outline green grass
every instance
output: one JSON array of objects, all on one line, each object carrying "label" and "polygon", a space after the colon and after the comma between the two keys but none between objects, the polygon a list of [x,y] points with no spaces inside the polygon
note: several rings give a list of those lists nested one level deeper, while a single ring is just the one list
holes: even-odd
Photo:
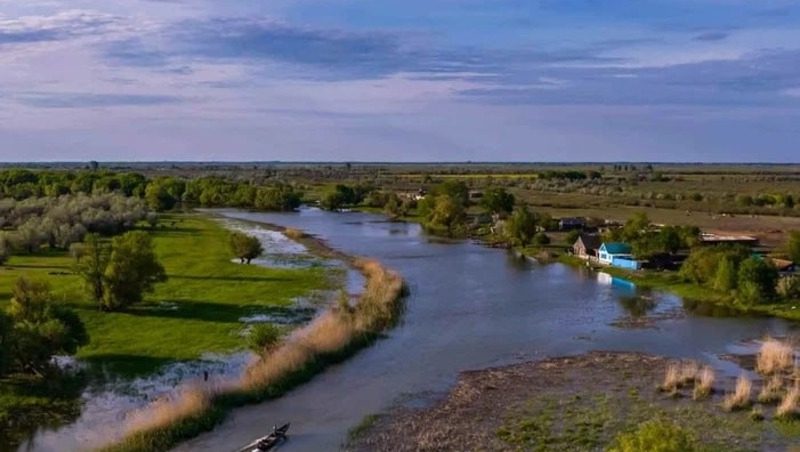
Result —
[{"label": "green grass", "polygon": [[71,273],[72,260],[65,254],[56,252],[34,256],[14,256],[0,272],[0,305],[8,302],[11,287],[18,276],[24,275],[49,280],[58,300],[75,308],[85,323],[90,336],[90,343],[79,351],[78,357],[124,375],[147,374],[164,364],[176,361],[197,359],[206,352],[228,352],[245,347],[245,341],[240,335],[242,328],[239,317],[283,309],[291,305],[294,298],[307,295],[313,290],[328,288],[331,284],[324,268],[278,269],[233,263],[228,249],[227,232],[213,219],[195,214],[177,214],[166,217],[161,224],[176,222],[175,227],[163,227],[152,231],[156,251],[167,272],[169,280],[157,286],[155,292],[146,297],[145,303],[122,312],[101,312],[86,297],[79,277]]}]

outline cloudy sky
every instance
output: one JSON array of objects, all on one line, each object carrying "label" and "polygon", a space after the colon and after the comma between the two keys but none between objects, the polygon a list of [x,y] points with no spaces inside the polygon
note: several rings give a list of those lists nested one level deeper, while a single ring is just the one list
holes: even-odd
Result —
[{"label": "cloudy sky", "polygon": [[0,161],[63,160],[267,160],[428,161],[741,161],[800,162],[800,6],[791,0],[41,0],[0,0]]}]

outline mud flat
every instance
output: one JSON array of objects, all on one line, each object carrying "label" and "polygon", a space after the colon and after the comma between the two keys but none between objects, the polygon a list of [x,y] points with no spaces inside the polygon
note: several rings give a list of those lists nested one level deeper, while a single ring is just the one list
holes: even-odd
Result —
[{"label": "mud flat", "polygon": [[800,443],[800,424],[795,420],[779,420],[771,417],[772,407],[756,405],[755,410],[766,414],[766,420],[756,420],[752,408],[728,413],[721,408],[722,398],[734,387],[734,375],[718,375],[713,394],[703,401],[693,401],[691,386],[673,395],[657,390],[672,359],[636,353],[591,352],[580,356],[556,358],[504,367],[462,373],[457,384],[445,398],[425,408],[397,407],[386,414],[369,417],[352,430],[347,449],[358,451],[466,450],[603,450],[611,444],[618,433],[632,430],[640,423],[653,419],[664,419],[690,430],[708,450],[743,450],[786,451]]}]

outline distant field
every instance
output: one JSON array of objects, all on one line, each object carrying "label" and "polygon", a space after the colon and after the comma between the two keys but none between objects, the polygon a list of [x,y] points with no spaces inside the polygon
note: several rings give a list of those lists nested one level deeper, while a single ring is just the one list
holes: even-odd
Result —
[{"label": "distant field", "polygon": [[0,271],[0,306],[8,302],[11,287],[18,276],[23,275],[49,280],[59,301],[77,308],[93,341],[79,351],[78,357],[94,362],[111,365],[113,370],[125,373],[147,373],[164,364],[178,360],[196,359],[206,352],[224,352],[241,348],[244,342],[239,334],[242,328],[238,318],[273,308],[286,307],[296,297],[306,295],[312,290],[326,288],[329,282],[324,268],[296,269],[278,269],[232,264],[227,246],[227,233],[215,220],[197,215],[173,215],[164,218],[163,224],[175,222],[175,226],[156,230],[153,235],[158,255],[169,276],[168,282],[158,285],[156,292],[146,297],[146,303],[125,312],[111,313],[101,312],[87,300],[78,277],[71,272],[71,258],[62,253],[54,253],[43,256],[14,256]]}]

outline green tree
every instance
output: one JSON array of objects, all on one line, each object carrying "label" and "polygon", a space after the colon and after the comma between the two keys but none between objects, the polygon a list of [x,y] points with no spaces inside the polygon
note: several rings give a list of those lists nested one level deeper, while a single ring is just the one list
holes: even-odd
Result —
[{"label": "green tree", "polygon": [[389,218],[394,220],[402,217],[407,214],[406,206],[395,193],[391,193],[386,197],[388,198],[384,206],[384,212]]},{"label": "green tree", "polygon": [[492,213],[508,213],[512,212],[515,202],[515,198],[513,194],[509,193],[503,188],[489,188],[485,193],[480,203],[483,208]]},{"label": "green tree", "polygon": [[718,263],[713,283],[713,288],[719,291],[728,293],[736,289],[738,276],[737,271],[737,265],[733,258],[725,256]]},{"label": "green tree", "polygon": [[142,301],[143,294],[152,291],[156,283],[166,281],[167,277],[164,269],[158,260],[150,236],[142,231],[132,231],[116,237],[112,241],[112,249],[107,265],[103,274],[104,288],[101,307],[105,310],[116,310]]},{"label": "green tree", "polygon": [[794,262],[800,264],[800,231],[792,231],[789,235],[787,246],[787,250],[789,258]]},{"label": "green tree", "polygon": [[88,234],[85,238],[81,254],[75,256],[76,260],[76,268],[77,272],[82,278],[87,291],[95,302],[101,306],[105,287],[105,273],[111,254],[111,246],[106,242],[104,242],[98,234]]},{"label": "green tree", "polygon": [[450,179],[434,187],[433,192],[435,196],[447,195],[456,203],[463,208],[467,207],[469,203],[469,189],[463,181],[452,179]]},{"label": "green tree", "polygon": [[88,336],[83,324],[75,313],[53,303],[50,288],[47,283],[29,280],[21,276],[16,282],[12,291],[12,296],[7,318],[0,321],[5,324],[0,327],[6,330],[6,336],[0,339],[4,342],[5,357],[0,357],[6,361],[6,367],[16,371],[41,375],[50,369],[51,358],[58,354],[74,354],[79,347],[88,343]]},{"label": "green tree", "polygon": [[433,208],[427,214],[425,225],[427,229],[433,232],[451,236],[458,235],[461,231],[465,214],[463,206],[449,195],[439,195],[434,198]]},{"label": "green tree", "polygon": [[515,209],[507,221],[505,229],[507,238],[514,244],[524,246],[528,245],[531,241],[536,233],[537,225],[537,218],[526,206],[522,206]]},{"label": "green tree", "polygon": [[235,256],[240,259],[241,263],[245,263],[250,264],[253,259],[261,255],[264,251],[261,243],[258,238],[239,232],[234,231],[230,234],[229,241],[230,248]]},{"label": "green tree", "polygon": [[761,258],[752,256],[742,262],[739,267],[738,276],[738,283],[737,298],[742,304],[750,305],[768,302],[774,299],[776,295],[776,286],[779,275],[776,269]]}]

